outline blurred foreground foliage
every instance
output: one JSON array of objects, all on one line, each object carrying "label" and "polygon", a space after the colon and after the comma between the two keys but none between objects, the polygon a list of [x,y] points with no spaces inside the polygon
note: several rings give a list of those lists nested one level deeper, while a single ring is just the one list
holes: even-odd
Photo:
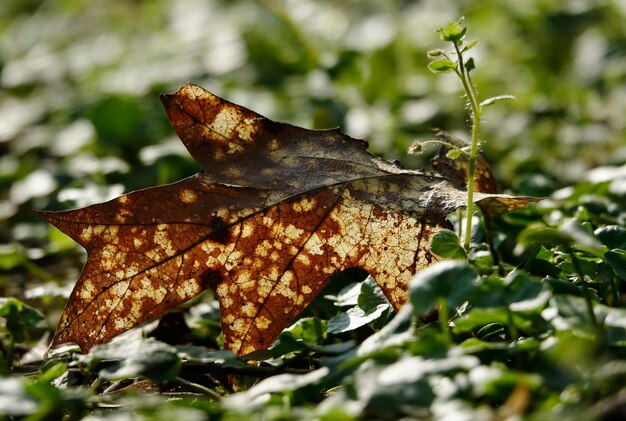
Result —
[{"label": "blurred foreground foliage", "polygon": [[[0,396],[0,413],[10,417],[88,419],[123,418],[133,414],[146,419],[321,419],[325,420],[423,418],[495,419],[518,415],[534,419],[612,419],[626,413],[626,311],[624,304],[626,273],[626,118],[626,9],[621,1],[455,2],[451,0],[314,2],[309,0],[56,1],[4,0],[0,14],[0,297],[0,317]],[[412,285],[411,302],[395,317],[371,282],[353,283],[364,274],[342,274],[319,300],[252,366],[222,350],[216,304],[209,293],[177,312],[82,356],[63,348],[47,363],[42,362],[51,329],[85,258],[82,250],[37,218],[31,209],[66,209],[105,200],[127,191],[174,181],[198,171],[171,129],[157,97],[191,81],[269,117],[310,128],[340,127],[351,136],[368,139],[372,151],[414,168],[427,166],[427,156],[408,156],[405,150],[414,139],[431,137],[432,128],[443,128],[465,139],[465,114],[456,79],[430,74],[426,52],[439,45],[435,29],[463,15],[478,43],[473,55],[480,69],[475,80],[484,98],[506,92],[517,98],[490,108],[483,125],[484,152],[504,190],[549,197],[544,202],[497,220],[492,241],[496,258],[488,251],[484,227],[477,228],[474,247],[465,254],[453,232],[443,234],[434,251],[455,259],[418,276]],[[434,304],[444,309],[441,323],[419,317]],[[244,391],[227,398],[233,374]]]}]

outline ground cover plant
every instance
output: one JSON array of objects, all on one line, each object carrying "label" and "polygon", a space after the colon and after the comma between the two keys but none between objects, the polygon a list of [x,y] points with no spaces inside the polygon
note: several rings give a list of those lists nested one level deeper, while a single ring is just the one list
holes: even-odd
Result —
[{"label": "ground cover plant", "polygon": [[[129,331],[82,354],[73,346],[56,347],[47,361],[42,360],[61,310],[85,257],[69,239],[38,221],[31,208],[66,209],[98,202],[138,188],[175,181],[197,172],[197,166],[170,142],[155,148],[153,139],[170,132],[151,98],[158,92],[171,91],[186,82],[146,71],[154,57],[139,57],[143,74],[124,95],[115,74],[120,71],[102,56],[76,63],[53,74],[36,73],[32,56],[42,58],[41,49],[18,58],[19,43],[4,51],[2,81],[10,107],[40,106],[18,114],[24,123],[4,127],[6,157],[2,160],[7,196],[3,237],[9,239],[2,250],[2,344],[1,413],[8,418],[124,419],[133,416],[145,419],[385,419],[416,418],[503,419],[519,416],[531,419],[614,419],[624,415],[626,320],[623,295],[626,276],[625,181],[620,159],[624,141],[612,112],[619,113],[620,96],[611,88],[625,76],[616,69],[584,76],[597,82],[579,91],[589,109],[563,111],[573,128],[587,127],[586,135],[601,133],[606,153],[585,162],[587,144],[572,142],[558,115],[558,94],[542,109],[524,113],[529,101],[515,86],[484,84],[480,74],[489,74],[497,49],[479,59],[476,68],[446,52],[430,52],[431,70],[450,70],[461,63],[471,73],[464,89],[477,87],[482,98],[512,92],[517,98],[486,109],[479,136],[475,128],[482,110],[470,106],[475,135],[440,133],[436,141],[446,144],[432,166],[450,174],[471,172],[463,159],[480,145],[460,139],[478,140],[499,182],[517,194],[543,195],[546,199],[497,218],[468,218],[456,212],[449,214],[452,230],[438,229],[428,251],[443,260],[411,277],[406,304],[396,312],[374,278],[359,270],[341,272],[271,346],[243,358],[225,349],[216,297],[209,290],[154,322]],[[411,74],[420,74],[410,61],[393,54],[408,41],[400,34],[372,47],[365,62],[347,40],[334,61],[319,56],[324,40],[313,37],[297,13],[274,2],[261,2],[265,9],[253,23],[268,19],[293,35],[289,50],[263,49],[277,32],[258,33],[239,22],[224,40],[240,39],[228,51],[246,51],[252,67],[206,59],[205,79],[214,91],[218,74],[224,89],[243,99],[257,89],[247,81],[251,72],[277,96],[255,96],[265,111],[301,108],[300,117],[279,119],[294,122],[308,114],[312,123],[301,126],[322,128],[345,122],[354,137],[368,137],[375,152],[383,150],[385,120],[378,118],[368,134],[355,129],[367,125],[360,115],[402,115],[395,143],[382,154],[424,167],[434,153],[432,142],[421,142],[422,155],[404,155],[416,128],[463,129],[463,101],[458,99],[459,82],[444,75],[431,80],[452,81],[449,98],[461,106],[449,115],[438,110],[418,124],[402,104],[424,105],[433,92],[411,88]],[[606,49],[596,65],[615,63],[623,35],[610,29],[618,6],[549,9],[544,4],[542,12],[551,24],[571,16],[574,34],[594,19],[602,19],[606,33],[578,37],[581,43],[604,40]],[[502,112],[513,108],[531,122],[523,136],[560,133],[567,150],[528,155],[519,152],[540,144],[533,138],[513,149]],[[14,35],[39,16],[52,22],[82,10],[68,1],[62,15],[49,6],[40,6],[31,18],[16,19],[6,32]],[[581,168],[606,165],[578,178],[550,166],[568,153],[578,157],[567,163]],[[59,88],[72,82],[107,94],[88,98],[60,94]],[[501,19],[477,6],[465,13],[474,35],[474,20],[494,23]],[[463,22],[457,22],[439,32],[448,41],[466,43]],[[151,9],[135,9],[145,25],[163,13],[156,1]],[[515,11],[519,30],[537,22],[537,15]],[[613,108],[600,115],[590,107],[599,93]],[[434,38],[418,53],[427,69],[427,51],[442,44]],[[388,15],[374,7],[367,15],[378,26]],[[56,126],[64,129],[51,147],[44,142]],[[383,63],[393,63],[393,79],[379,76]],[[493,182],[477,183],[476,192],[493,189]],[[185,75],[185,61],[180,59],[174,73]],[[543,84],[554,85],[537,67],[529,73],[541,74]],[[170,23],[187,14],[182,10],[169,14]],[[336,16],[320,5],[315,15]],[[416,9],[407,8],[403,16],[421,16]],[[51,45],[71,57],[72,52],[51,41]],[[186,56],[193,51],[193,36],[186,45]],[[234,13],[228,6],[215,2],[212,6]],[[56,91],[57,102],[37,100],[50,97]],[[81,170],[81,161],[91,163],[89,171]],[[301,95],[302,86],[309,86],[312,94]],[[121,15],[137,7],[129,2]],[[251,13],[247,2],[235,4]],[[74,104],[71,115],[64,114],[68,104]],[[290,61],[289,54],[309,60]],[[357,45],[368,44],[362,34]],[[18,13],[23,3],[10,6]]]}]

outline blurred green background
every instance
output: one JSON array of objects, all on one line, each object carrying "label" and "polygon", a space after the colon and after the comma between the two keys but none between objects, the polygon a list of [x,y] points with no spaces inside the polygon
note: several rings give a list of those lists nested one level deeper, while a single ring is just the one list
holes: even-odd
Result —
[{"label": "blurred green background", "polygon": [[427,156],[407,156],[406,151],[412,140],[432,138],[432,128],[442,128],[467,139],[467,116],[457,80],[452,76],[437,76],[427,71],[427,50],[446,47],[434,30],[465,15],[470,37],[480,41],[472,53],[478,67],[473,76],[482,98],[512,93],[517,100],[501,102],[486,110],[484,125],[484,153],[493,166],[502,188],[521,194],[543,195],[586,178],[588,169],[626,163],[626,3],[622,0],[529,0],[524,2],[431,0],[418,1],[204,0],[107,0],[79,1],[3,0],[0,11],[0,294],[31,298],[66,295],[84,256],[77,246],[37,217],[33,209],[65,209],[102,201],[128,191],[173,181],[199,170],[175,136],[158,99],[158,93],[173,92],[188,80],[271,118],[310,128],[341,127],[348,135],[369,140],[371,151],[414,168],[427,166]]}]

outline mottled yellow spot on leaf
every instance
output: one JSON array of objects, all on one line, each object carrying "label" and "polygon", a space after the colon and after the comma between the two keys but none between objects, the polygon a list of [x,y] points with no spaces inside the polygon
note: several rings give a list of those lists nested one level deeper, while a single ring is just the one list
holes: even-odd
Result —
[{"label": "mottled yellow spot on leaf", "polygon": [[218,133],[223,138],[227,139],[232,137],[234,129],[239,122],[239,118],[236,109],[231,107],[223,107],[217,114],[214,119],[212,123],[212,131]]},{"label": "mottled yellow spot on leaf", "polygon": [[179,199],[184,203],[188,204],[192,204],[196,202],[197,200],[197,193],[189,189],[184,189],[180,191],[179,195]]},{"label": "mottled yellow spot on leaf", "polygon": [[254,229],[253,225],[248,223],[244,223],[243,226],[241,233],[241,237],[243,238],[247,238],[251,236],[253,234],[254,230]]},{"label": "mottled yellow spot on leaf", "polygon": [[258,317],[255,319],[256,325],[260,330],[264,330],[267,329],[272,322],[271,320],[266,318],[267,317],[260,316],[262,317]]}]

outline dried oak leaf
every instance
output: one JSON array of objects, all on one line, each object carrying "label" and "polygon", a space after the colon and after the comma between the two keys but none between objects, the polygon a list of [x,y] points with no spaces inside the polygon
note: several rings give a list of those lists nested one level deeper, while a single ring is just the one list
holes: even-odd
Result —
[{"label": "dried oak leaf", "polygon": [[[451,148],[447,146],[443,146],[436,157],[432,161],[433,167],[442,175],[448,177],[449,180],[456,183],[461,189],[467,185],[468,174],[469,170],[469,160],[464,154],[455,159],[448,158],[447,155]],[[474,184],[475,191],[486,193],[496,193],[497,190],[495,178],[487,161],[479,154],[477,153],[475,167],[475,186]],[[437,130],[436,135],[438,139],[445,142],[460,148],[468,147],[468,144],[463,140],[442,130]]]},{"label": "dried oak leaf", "polygon": [[[62,315],[52,344],[75,342],[85,351],[190,299],[209,287],[215,290],[219,300],[225,347],[241,355],[268,347],[278,334],[310,303],[336,272],[355,266],[371,272],[396,310],[407,300],[406,286],[414,274],[435,260],[429,250],[432,235],[447,224],[445,216],[464,203],[466,193],[442,176],[409,170],[366,153],[367,142],[353,139],[335,130],[314,131],[272,121],[252,111],[222,99],[191,83],[161,98],[173,127],[202,170],[199,174],[175,183],[130,193],[108,202],[64,212],[41,212],[42,216],[87,249],[88,259]],[[533,199],[478,193],[475,201],[484,208],[505,211],[523,206]]]}]

